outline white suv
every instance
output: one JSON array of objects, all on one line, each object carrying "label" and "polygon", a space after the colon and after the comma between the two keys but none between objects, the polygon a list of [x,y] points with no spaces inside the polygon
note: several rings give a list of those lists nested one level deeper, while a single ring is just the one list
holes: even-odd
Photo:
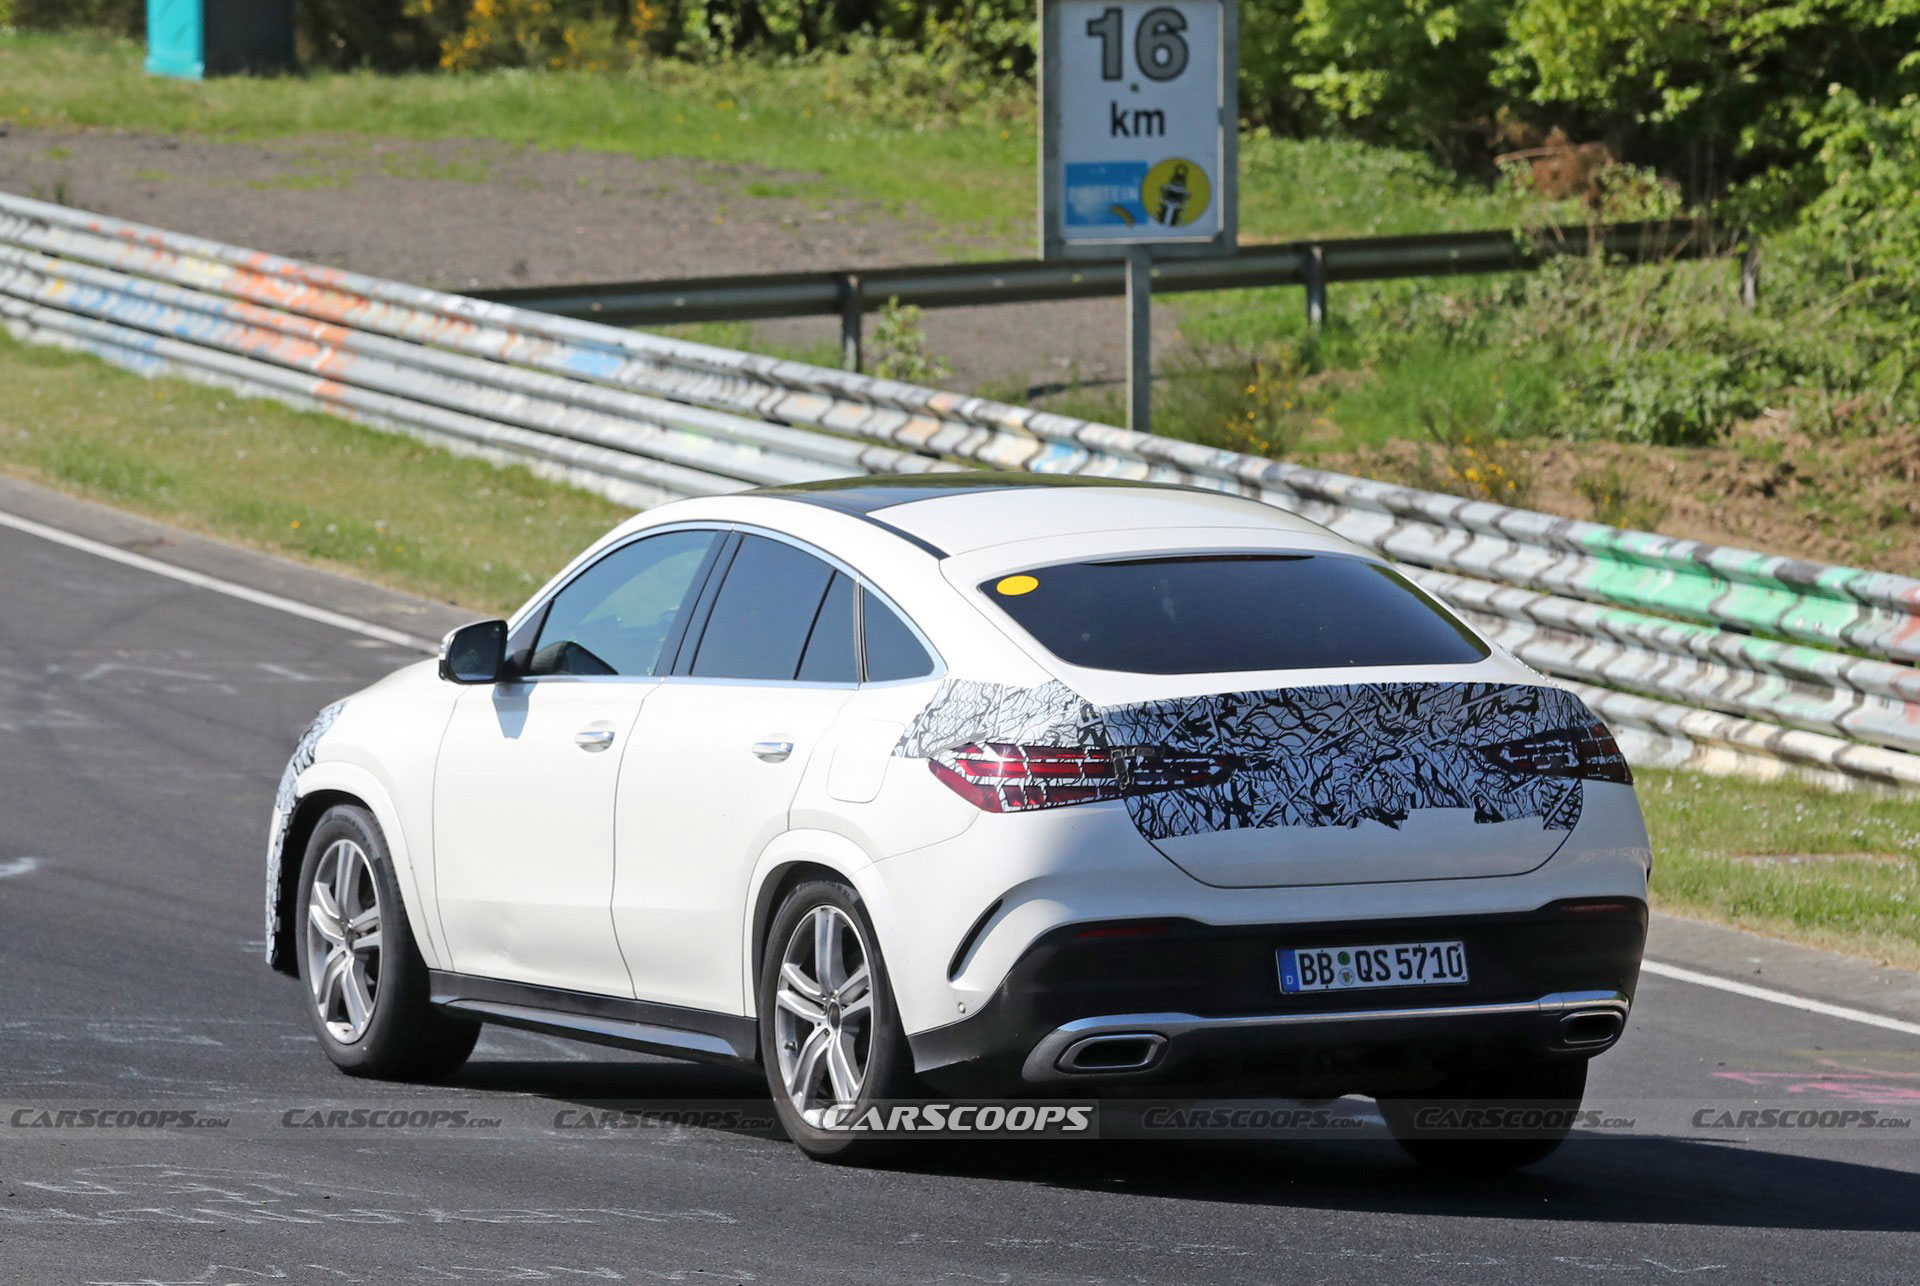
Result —
[{"label": "white suv", "polygon": [[1297,1097],[1372,1094],[1410,1153],[1430,1162],[1514,1166],[1545,1156],[1565,1130],[1498,1138],[1428,1130],[1419,1105],[1514,1098],[1578,1105],[1588,1058],[1619,1038],[1638,977],[1650,852],[1626,763],[1584,703],[1494,647],[1382,561],[1313,524],[1252,501],[1187,489],[958,474],[828,483],[666,504],[621,526],[571,564],[516,615],[454,631],[442,653],[325,710],[300,743],[276,800],[266,888],[270,963],[305,980],[306,1008],[333,1062],[353,1074],[428,1078],[457,1068],[488,1021],[661,1053],[764,1067],[786,1129],[812,1155],[844,1157],[858,1140],[834,1127],[867,1103],[926,1095],[1070,1094],[1142,1086]]}]

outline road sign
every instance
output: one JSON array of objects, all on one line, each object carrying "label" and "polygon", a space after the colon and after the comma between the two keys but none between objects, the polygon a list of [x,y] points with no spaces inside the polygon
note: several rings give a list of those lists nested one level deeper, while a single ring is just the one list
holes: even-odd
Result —
[{"label": "road sign", "polygon": [[1237,0],[1042,0],[1042,244],[1045,257],[1117,258],[1142,245],[1156,256],[1230,253],[1235,245],[1237,207]]}]

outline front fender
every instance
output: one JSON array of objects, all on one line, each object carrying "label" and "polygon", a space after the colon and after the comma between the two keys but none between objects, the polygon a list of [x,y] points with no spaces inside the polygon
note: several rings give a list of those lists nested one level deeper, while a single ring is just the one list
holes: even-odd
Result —
[{"label": "front fender", "polygon": [[430,891],[433,887],[430,870],[423,877],[410,846],[407,831],[391,791],[381,779],[365,767],[345,761],[331,760],[317,763],[301,773],[296,783],[296,797],[303,800],[318,792],[345,794],[359,800],[373,815],[382,832],[415,941],[428,968],[443,969],[448,956],[440,930],[437,908]]}]

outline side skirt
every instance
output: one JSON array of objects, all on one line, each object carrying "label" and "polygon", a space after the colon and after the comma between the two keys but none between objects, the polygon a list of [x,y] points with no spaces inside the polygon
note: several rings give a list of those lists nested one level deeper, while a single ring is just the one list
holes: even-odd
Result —
[{"label": "side skirt", "polygon": [[441,971],[429,971],[431,1003],[453,1015],[599,1044],[672,1057],[750,1067],[758,1067],[758,1025],[753,1018]]}]

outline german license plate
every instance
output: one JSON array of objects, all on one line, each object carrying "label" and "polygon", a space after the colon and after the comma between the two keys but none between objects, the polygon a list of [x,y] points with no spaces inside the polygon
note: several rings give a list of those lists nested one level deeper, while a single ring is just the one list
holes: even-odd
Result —
[{"label": "german license plate", "polygon": [[1277,953],[1282,992],[1286,994],[1376,988],[1461,984],[1469,981],[1464,944],[1458,941],[1320,948],[1282,949]]}]

